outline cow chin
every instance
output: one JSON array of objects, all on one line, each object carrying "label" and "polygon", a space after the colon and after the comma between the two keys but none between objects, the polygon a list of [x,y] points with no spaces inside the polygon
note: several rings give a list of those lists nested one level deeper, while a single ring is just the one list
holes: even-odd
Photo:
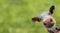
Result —
[{"label": "cow chin", "polygon": [[51,24],[50,23],[46,25],[47,28],[51,28],[51,27],[55,25],[53,24],[55,23]]}]

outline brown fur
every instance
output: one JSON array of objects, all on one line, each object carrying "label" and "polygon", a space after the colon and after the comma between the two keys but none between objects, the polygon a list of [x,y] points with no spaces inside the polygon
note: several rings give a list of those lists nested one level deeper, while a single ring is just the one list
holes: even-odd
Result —
[{"label": "brown fur", "polygon": [[57,26],[57,27],[59,30],[55,32],[54,30],[55,33],[60,33],[60,26]]},{"label": "brown fur", "polygon": [[36,22],[35,21],[41,22],[40,21],[38,17],[33,17],[32,20],[32,21]]}]

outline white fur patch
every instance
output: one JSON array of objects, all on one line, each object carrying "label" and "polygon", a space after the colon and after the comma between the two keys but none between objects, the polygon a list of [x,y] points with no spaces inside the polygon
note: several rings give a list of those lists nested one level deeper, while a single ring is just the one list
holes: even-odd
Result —
[{"label": "white fur patch", "polygon": [[56,21],[53,19],[52,15],[49,15],[49,12],[43,12],[39,17],[44,24],[45,20],[49,19],[47,18],[52,18],[54,23],[55,23],[53,27],[49,28],[46,29],[51,30],[55,30],[56,25]]}]

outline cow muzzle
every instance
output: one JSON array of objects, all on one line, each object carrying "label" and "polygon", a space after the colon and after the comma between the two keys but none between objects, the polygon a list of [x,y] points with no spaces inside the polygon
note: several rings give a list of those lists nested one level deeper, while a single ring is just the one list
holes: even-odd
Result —
[{"label": "cow muzzle", "polygon": [[45,21],[44,24],[47,28],[50,28],[55,24],[52,19],[49,19]]}]

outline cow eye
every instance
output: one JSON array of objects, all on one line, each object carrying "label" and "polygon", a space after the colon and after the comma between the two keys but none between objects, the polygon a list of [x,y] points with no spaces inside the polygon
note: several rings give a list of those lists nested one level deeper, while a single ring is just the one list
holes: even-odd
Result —
[{"label": "cow eye", "polygon": [[43,15],[42,17],[40,17],[41,22],[43,19]]}]

